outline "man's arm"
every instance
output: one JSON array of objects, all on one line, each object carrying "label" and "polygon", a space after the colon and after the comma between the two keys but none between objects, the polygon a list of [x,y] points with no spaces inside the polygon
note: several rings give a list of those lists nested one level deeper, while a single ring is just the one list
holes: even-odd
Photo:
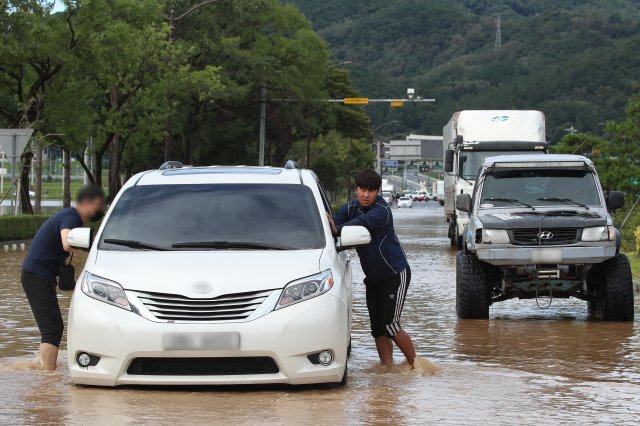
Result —
[{"label": "man's arm", "polygon": [[383,228],[389,221],[390,217],[389,208],[379,203],[375,203],[370,210],[348,221],[341,223],[341,225],[336,224],[339,232],[343,226],[363,226],[369,229]]},{"label": "man's arm", "polygon": [[69,253],[79,253],[80,251],[76,249],[73,248],[67,244],[67,236],[71,229],[65,228],[60,231],[61,238],[64,251],[68,252]]},{"label": "man's arm", "polygon": [[66,214],[62,219],[59,227],[62,244],[64,251],[71,253],[79,253],[80,251],[73,248],[67,244],[67,236],[70,231],[74,228],[83,226],[82,221],[75,215],[70,214]]}]

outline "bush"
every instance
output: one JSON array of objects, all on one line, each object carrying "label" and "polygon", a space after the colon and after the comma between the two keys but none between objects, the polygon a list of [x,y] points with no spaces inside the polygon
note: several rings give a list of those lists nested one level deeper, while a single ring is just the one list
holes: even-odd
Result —
[{"label": "bush", "polygon": [[17,216],[0,216],[0,241],[4,241],[30,239],[34,237],[39,228],[50,216],[46,215],[19,215]]}]

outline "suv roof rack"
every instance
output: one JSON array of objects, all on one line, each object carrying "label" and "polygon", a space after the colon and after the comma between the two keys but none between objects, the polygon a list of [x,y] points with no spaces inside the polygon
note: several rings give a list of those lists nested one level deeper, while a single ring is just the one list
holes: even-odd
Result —
[{"label": "suv roof rack", "polygon": [[176,169],[184,167],[183,163],[179,161],[167,161],[160,166],[159,169],[160,170]]},{"label": "suv roof rack", "polygon": [[300,167],[297,162],[296,162],[292,160],[288,160],[285,165],[284,168],[287,169],[300,169]]}]

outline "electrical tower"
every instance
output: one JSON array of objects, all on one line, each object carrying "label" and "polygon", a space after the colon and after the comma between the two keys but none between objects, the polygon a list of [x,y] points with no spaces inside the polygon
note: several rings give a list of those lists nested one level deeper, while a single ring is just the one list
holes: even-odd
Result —
[{"label": "electrical tower", "polygon": [[499,14],[497,19],[496,30],[496,35],[495,39],[494,48],[496,50],[500,49],[502,45],[501,28],[501,15]]}]

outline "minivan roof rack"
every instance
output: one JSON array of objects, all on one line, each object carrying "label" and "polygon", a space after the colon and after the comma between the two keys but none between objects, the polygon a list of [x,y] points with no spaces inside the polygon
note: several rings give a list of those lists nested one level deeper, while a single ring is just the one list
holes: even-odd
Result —
[{"label": "minivan roof rack", "polygon": [[300,167],[297,162],[296,162],[292,160],[288,160],[285,165],[284,168],[287,169],[300,169]]},{"label": "minivan roof rack", "polygon": [[159,169],[160,170],[176,169],[184,167],[183,163],[179,161],[167,161],[160,166]]}]

